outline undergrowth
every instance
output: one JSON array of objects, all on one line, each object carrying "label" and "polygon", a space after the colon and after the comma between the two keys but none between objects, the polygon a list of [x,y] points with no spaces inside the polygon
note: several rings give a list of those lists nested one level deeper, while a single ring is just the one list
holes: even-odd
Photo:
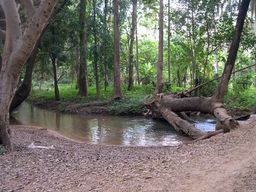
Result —
[{"label": "undergrowth", "polygon": [[[113,102],[113,104],[108,108],[109,113],[114,114],[134,114],[141,113],[146,110],[143,105],[143,101],[145,96],[154,93],[154,89],[153,85],[141,85],[139,86],[134,86],[133,91],[128,91],[126,86],[122,86],[122,100]],[[100,91],[100,98],[96,100],[96,88],[92,87],[89,88],[89,92],[87,97],[83,97],[77,96],[77,91],[75,84],[60,84],[59,86],[61,101],[68,102],[82,103],[86,103],[96,101],[108,101],[112,100],[113,92],[112,86],[109,86],[106,90],[102,89]],[[241,90],[233,89],[230,87],[228,92],[225,98],[225,104],[229,110],[238,110],[236,109],[245,110],[249,110],[256,107],[256,87],[250,87],[246,89]],[[54,91],[53,87],[52,87],[39,90],[34,88],[29,99],[32,101],[54,101]],[[175,87],[171,87],[170,93],[178,92],[184,90],[184,88]]]}]

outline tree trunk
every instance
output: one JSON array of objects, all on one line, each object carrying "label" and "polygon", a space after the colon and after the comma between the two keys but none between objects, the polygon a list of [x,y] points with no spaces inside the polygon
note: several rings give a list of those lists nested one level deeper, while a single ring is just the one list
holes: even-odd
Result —
[{"label": "tree trunk", "polygon": [[[67,4],[68,0],[65,0],[55,10],[51,16],[51,21],[54,21],[52,22],[47,24],[43,30],[31,54],[26,63],[27,64],[26,69],[25,75],[24,79],[21,84],[16,91],[10,107],[10,112],[11,112],[16,108],[24,101],[26,100],[30,93],[32,86],[32,75],[34,66],[36,61],[37,55],[39,51],[39,46],[41,42],[41,38],[49,26],[54,23],[55,20],[54,19],[57,14],[63,9],[66,4]],[[0,60],[0,64],[1,66],[1,61]]]},{"label": "tree trunk", "polygon": [[79,48],[80,46],[80,60],[78,72],[78,86],[79,92],[78,90],[78,95],[82,96],[86,96],[88,95],[88,91],[87,72],[87,53],[86,49],[87,47],[86,28],[86,0],[80,0],[80,13],[79,17],[80,29],[79,33],[80,41]]},{"label": "tree trunk", "polygon": [[113,0],[113,4],[114,22],[114,97],[112,98],[117,99],[121,99],[121,87],[120,68],[120,40],[119,21],[119,0]]},{"label": "tree trunk", "polygon": [[163,68],[163,0],[160,0],[159,20],[159,38],[158,51],[158,55],[157,72],[157,80],[155,93],[158,94],[162,92],[163,84],[162,74]]},{"label": "tree trunk", "polygon": [[16,3],[15,1],[0,1],[1,6],[4,11],[6,23],[6,33],[5,44],[2,56],[2,65],[0,75],[0,112],[1,110],[0,119],[0,143],[6,147],[11,150],[12,148],[9,131],[9,109],[13,98],[15,93],[19,78],[22,68],[29,57],[34,47],[50,17],[55,6],[58,0],[44,0],[37,8],[32,6],[34,10],[29,10],[33,12],[33,17],[27,16],[27,20],[28,24],[24,30],[21,30],[20,22],[20,18]]},{"label": "tree trunk", "polygon": [[61,100],[60,99],[58,84],[57,69],[56,62],[56,57],[52,57],[51,60],[52,60],[53,72],[54,82],[54,86],[55,100],[57,101]]},{"label": "tree trunk", "polygon": [[226,62],[225,65],[221,80],[220,81],[217,89],[214,96],[217,100],[222,101],[223,101],[224,97],[225,94],[228,88],[228,84],[234,67],[238,49],[239,48],[240,40],[243,29],[244,23],[248,9],[250,2],[250,0],[243,0],[241,3],[239,10],[235,31],[231,45],[229,50],[229,54]]},{"label": "tree trunk", "polygon": [[[106,52],[103,56],[104,68],[104,87],[106,92],[107,87],[109,83],[108,82],[108,68],[107,59],[107,55]],[[106,35],[107,33],[107,22],[108,6],[108,0],[105,0],[104,15],[104,35]],[[104,36],[104,41],[103,46],[105,51],[107,49],[107,45],[108,41],[106,37]]]},{"label": "tree trunk", "polygon": [[38,45],[39,41],[34,48],[27,62],[26,70],[24,79],[21,84],[16,91],[15,94],[14,98],[12,100],[10,108],[10,112],[11,112],[19,106],[29,95],[31,90],[32,84],[32,76],[33,70],[37,55],[39,51]]},{"label": "tree trunk", "polygon": [[137,83],[140,84],[140,80],[139,65],[139,54],[138,39],[138,29],[136,25],[136,71]]},{"label": "tree trunk", "polygon": [[0,116],[0,145],[6,146],[9,151],[10,149],[10,152],[13,148],[13,146],[11,142],[11,135],[9,125],[9,119],[8,115],[4,114],[1,113]]},{"label": "tree trunk", "polygon": [[192,111],[206,113],[214,115],[217,119],[223,126],[225,128],[224,132],[228,131],[232,128],[235,128],[239,126],[237,122],[230,116],[229,116],[222,103],[220,103],[213,98],[209,97],[182,97],[182,95],[163,95],[159,95],[154,97],[152,101],[145,101],[145,105],[149,110],[153,117],[159,117],[163,118],[169,122],[176,131],[181,132],[185,134],[194,139],[200,138],[209,133],[204,133],[198,129],[192,124],[178,116],[176,113],[185,112],[190,112]]},{"label": "tree trunk", "polygon": [[168,55],[167,61],[168,73],[168,83],[170,86],[171,80],[171,52],[170,48],[171,50],[170,43],[171,31],[170,26],[171,28],[170,24],[171,26],[170,19],[171,21],[170,14],[170,0],[168,0],[168,29],[167,36],[168,34],[167,38],[168,44],[167,43]]},{"label": "tree trunk", "polygon": [[100,94],[99,80],[98,69],[98,50],[97,41],[98,43],[97,37],[96,14],[96,0],[93,0],[93,22],[94,20],[93,28],[94,44],[93,52],[94,58],[94,71],[96,86],[96,96],[98,100],[100,96]]},{"label": "tree trunk", "polygon": [[137,24],[137,0],[132,0],[133,7],[132,16],[132,23],[130,36],[129,53],[129,74],[128,85],[128,89],[129,91],[132,90],[134,81],[133,78],[133,70],[134,56],[133,52],[134,42],[134,37]]}]

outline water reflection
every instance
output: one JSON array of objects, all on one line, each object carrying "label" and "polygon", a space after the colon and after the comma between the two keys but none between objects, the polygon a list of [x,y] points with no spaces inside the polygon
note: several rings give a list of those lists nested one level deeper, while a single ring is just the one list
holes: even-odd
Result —
[{"label": "water reflection", "polygon": [[[178,134],[172,129],[168,123],[161,121],[154,120],[141,117],[112,116],[86,115],[77,115],[63,114],[56,112],[52,112],[34,107],[27,103],[24,103],[17,111],[12,114],[14,118],[23,124],[28,125],[32,125],[44,127],[52,129],[70,138],[94,144],[126,145],[129,146],[175,146],[186,140],[190,140],[186,137]],[[208,126],[212,126],[207,128],[207,131],[214,128],[214,124],[205,121],[203,127]]]}]

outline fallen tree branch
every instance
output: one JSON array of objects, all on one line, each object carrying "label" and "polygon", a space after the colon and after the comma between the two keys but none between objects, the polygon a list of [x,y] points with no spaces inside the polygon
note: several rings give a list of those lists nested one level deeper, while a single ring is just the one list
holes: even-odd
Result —
[{"label": "fallen tree branch", "polygon": [[224,133],[226,132],[222,129],[220,130],[209,132],[198,138],[194,140],[195,142],[198,141],[210,138],[211,137],[215,136],[222,133]]}]

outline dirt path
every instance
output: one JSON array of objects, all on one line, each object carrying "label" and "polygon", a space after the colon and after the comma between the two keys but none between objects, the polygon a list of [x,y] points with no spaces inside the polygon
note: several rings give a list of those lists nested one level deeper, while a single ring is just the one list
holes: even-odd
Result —
[{"label": "dirt path", "polygon": [[[79,144],[51,135],[45,130],[24,127],[19,126],[13,128],[15,145],[16,147],[14,152],[0,157],[0,191],[55,191],[73,191],[77,192],[82,191],[129,191],[133,192],[138,191],[143,191],[147,192],[154,191],[188,192],[256,192],[256,126],[248,126],[244,129],[240,129],[224,135],[220,135],[210,139],[192,144],[175,147],[126,147]],[[28,149],[27,147],[32,141],[39,145],[54,145],[54,149],[49,150],[41,149]]]}]

